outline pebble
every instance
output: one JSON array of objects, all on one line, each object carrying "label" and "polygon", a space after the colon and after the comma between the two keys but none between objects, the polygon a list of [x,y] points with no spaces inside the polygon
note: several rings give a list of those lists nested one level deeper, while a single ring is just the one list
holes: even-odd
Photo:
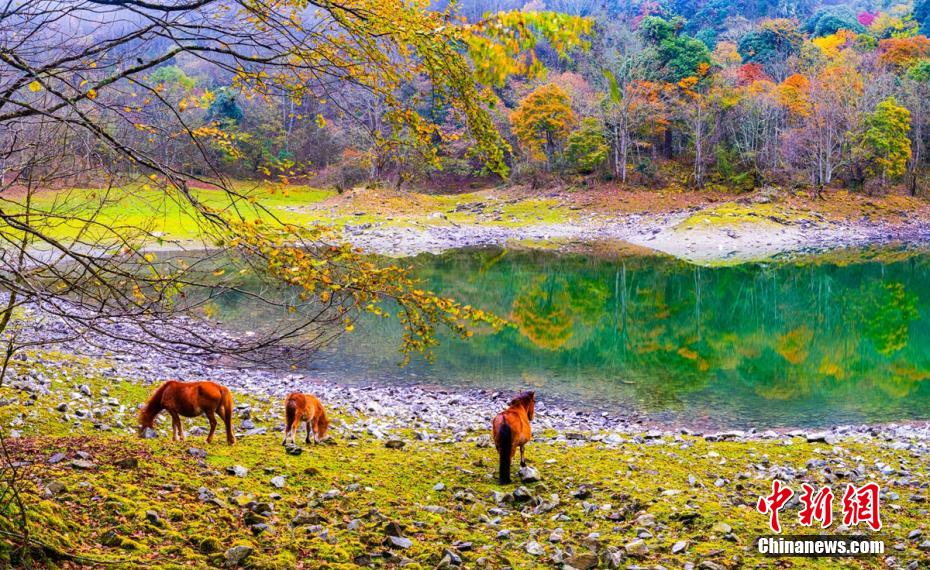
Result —
[{"label": "pebble", "polygon": [[528,554],[536,556],[540,556],[545,554],[545,550],[542,545],[535,541],[530,541],[525,544],[525,549]]},{"label": "pebble", "polygon": [[392,536],[388,536],[387,541],[389,546],[394,548],[405,549],[411,548],[413,544],[410,539],[404,537]]},{"label": "pebble", "polygon": [[649,547],[642,539],[636,539],[624,545],[624,549],[629,556],[636,557],[645,557],[649,552]]},{"label": "pebble", "polygon": [[226,468],[226,472],[231,475],[242,478],[242,477],[246,477],[248,473],[248,469],[240,465],[235,465]]},{"label": "pebble", "polygon": [[139,463],[138,459],[134,457],[130,457],[122,459],[115,462],[116,466],[123,469],[134,469],[138,467]]},{"label": "pebble", "polygon": [[590,553],[581,553],[570,558],[566,561],[568,565],[577,570],[589,570],[598,566],[599,560],[596,554]]}]

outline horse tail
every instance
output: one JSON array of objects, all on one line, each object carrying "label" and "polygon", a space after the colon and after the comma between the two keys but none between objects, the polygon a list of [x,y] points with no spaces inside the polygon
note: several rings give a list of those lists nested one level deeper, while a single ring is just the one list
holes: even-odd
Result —
[{"label": "horse tail", "polygon": [[510,425],[504,420],[499,430],[497,436],[497,446],[499,454],[499,483],[508,485],[511,481],[510,470],[511,472],[511,460],[513,444],[513,434]]},{"label": "horse tail", "polygon": [[162,383],[151,395],[138,413],[138,422],[144,427],[150,427],[156,415],[163,409],[162,403],[162,399],[165,389],[174,382],[169,380]]},{"label": "horse tail", "polygon": [[227,387],[221,387],[222,395],[222,399],[220,405],[227,435],[227,442],[230,446],[235,443],[235,438],[233,434],[231,423],[233,410],[233,402],[231,392]]}]

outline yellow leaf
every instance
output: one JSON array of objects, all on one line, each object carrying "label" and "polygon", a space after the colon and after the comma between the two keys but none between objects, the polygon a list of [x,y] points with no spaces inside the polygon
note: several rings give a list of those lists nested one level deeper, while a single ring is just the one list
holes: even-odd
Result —
[{"label": "yellow leaf", "polygon": [[42,87],[41,83],[37,80],[33,80],[28,86],[29,90],[33,92],[38,92]]},{"label": "yellow leaf", "polygon": [[95,89],[89,89],[87,93],[87,98],[93,100],[97,97],[97,93]]}]

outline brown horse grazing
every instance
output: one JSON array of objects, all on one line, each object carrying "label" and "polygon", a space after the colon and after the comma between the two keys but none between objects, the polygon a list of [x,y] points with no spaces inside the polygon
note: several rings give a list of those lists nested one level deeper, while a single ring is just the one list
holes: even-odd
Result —
[{"label": "brown horse grazing", "polygon": [[289,436],[292,443],[296,444],[295,437],[301,421],[305,421],[307,432],[305,443],[310,444],[311,431],[314,437],[314,441],[318,443],[327,439],[326,433],[329,426],[329,421],[320,400],[314,396],[295,392],[290,394],[285,401],[285,435],[283,443],[286,446]]},{"label": "brown horse grazing", "polygon": [[233,445],[235,441],[231,426],[233,403],[230,391],[225,387],[210,381],[194,382],[183,382],[171,380],[160,385],[139,412],[139,436],[147,428],[153,428],[155,418],[162,410],[166,410],[172,417],[172,440],[185,438],[180,416],[195,417],[205,414],[210,422],[210,429],[206,442],[211,443],[217,423],[215,414],[219,413],[224,420],[228,444]]},{"label": "brown horse grazing", "polygon": [[510,483],[511,462],[518,446],[520,451],[520,461],[521,467],[526,465],[524,454],[524,446],[531,438],[531,431],[530,422],[534,419],[535,393],[531,391],[519,395],[510,402],[508,408],[496,416],[492,423],[492,434],[499,456],[499,483],[504,484]]}]

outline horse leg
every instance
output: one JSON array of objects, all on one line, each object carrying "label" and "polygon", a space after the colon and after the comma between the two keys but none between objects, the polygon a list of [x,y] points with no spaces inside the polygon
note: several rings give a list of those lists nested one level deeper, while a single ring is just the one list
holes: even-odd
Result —
[{"label": "horse leg", "polygon": [[526,467],[526,463],[524,455],[524,445],[520,445],[519,447],[520,453],[520,463],[521,467]]},{"label": "horse leg", "polygon": [[209,433],[206,439],[206,443],[211,443],[217,424],[215,416],[215,411],[209,409],[205,412],[209,420],[210,428]]},{"label": "horse leg", "polygon": [[173,411],[169,411],[172,421],[172,440],[177,442],[180,431],[180,419],[178,414]]},{"label": "horse leg", "polygon": [[289,436],[292,445],[296,446],[296,434],[299,428],[300,422],[300,417],[299,412],[286,427],[287,432],[286,433],[285,442]]},{"label": "horse leg", "polygon": [[306,423],[306,436],[305,443],[310,445],[311,441],[311,433],[312,429],[311,426],[312,420],[307,418]]}]

